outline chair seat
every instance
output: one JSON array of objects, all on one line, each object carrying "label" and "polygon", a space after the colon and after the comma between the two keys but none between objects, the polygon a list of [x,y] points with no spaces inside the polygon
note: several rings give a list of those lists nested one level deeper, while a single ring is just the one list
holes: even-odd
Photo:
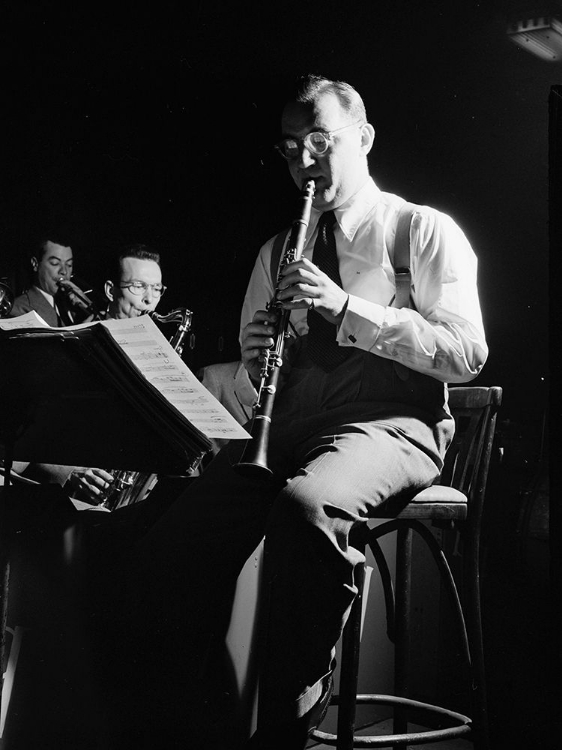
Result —
[{"label": "chair seat", "polygon": [[407,518],[433,520],[441,519],[460,520],[465,520],[467,516],[467,498],[465,494],[453,487],[437,485],[433,485],[422,490],[406,502],[402,499],[390,499],[380,507],[372,518]]}]

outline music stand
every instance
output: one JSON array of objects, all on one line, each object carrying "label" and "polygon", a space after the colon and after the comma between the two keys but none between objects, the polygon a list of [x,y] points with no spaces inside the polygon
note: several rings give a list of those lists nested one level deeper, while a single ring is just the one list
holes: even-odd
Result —
[{"label": "music stand", "polygon": [[68,465],[108,467],[165,474],[189,474],[212,446],[210,440],[193,425],[138,372],[102,324],[79,329],[18,329],[0,332],[0,445],[4,446],[7,483],[0,497],[0,659],[3,664],[9,573],[9,551],[11,531],[6,509],[10,491],[10,471],[14,460]]}]

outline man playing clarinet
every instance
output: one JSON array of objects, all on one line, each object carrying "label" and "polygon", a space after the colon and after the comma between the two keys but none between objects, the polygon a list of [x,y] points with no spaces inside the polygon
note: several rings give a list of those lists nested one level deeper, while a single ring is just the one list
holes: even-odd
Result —
[{"label": "man playing clarinet", "polygon": [[246,476],[235,469],[241,458],[233,442],[222,450],[192,487],[171,506],[138,546],[127,583],[125,605],[128,660],[123,679],[135,686],[133,705],[121,708],[110,732],[116,748],[134,736],[132,747],[188,747],[190,737],[205,747],[236,748],[232,735],[210,741],[213,722],[220,723],[221,706],[208,676],[228,624],[229,607],[239,570],[265,535],[264,617],[258,731],[240,746],[262,750],[302,750],[326,708],[331,690],[335,648],[356,593],[354,571],[365,559],[349,542],[349,534],[391,496],[412,494],[436,480],[455,427],[447,406],[447,383],[468,382],[478,375],[488,357],[477,290],[477,260],[465,234],[449,216],[427,206],[416,206],[410,222],[410,306],[397,307],[393,252],[398,216],[405,200],[380,189],[370,175],[367,158],[376,137],[360,96],[349,84],[307,75],[283,108],[278,148],[299,191],[308,180],[314,180],[314,199],[301,258],[284,266],[279,281],[272,260],[275,237],[265,244],[258,255],[243,305],[240,342],[244,370],[235,387],[244,403],[256,402],[263,350],[274,346],[278,308],[268,305],[275,294],[282,310],[289,310],[293,336],[273,410],[266,456],[271,476]]}]

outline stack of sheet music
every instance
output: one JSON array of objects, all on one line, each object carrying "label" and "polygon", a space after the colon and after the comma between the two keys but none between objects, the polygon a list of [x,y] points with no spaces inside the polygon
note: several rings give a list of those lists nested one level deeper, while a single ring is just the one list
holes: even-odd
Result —
[{"label": "stack of sheet music", "polygon": [[170,474],[186,474],[193,470],[210,449],[212,438],[247,439],[249,435],[197,379],[149,317],[103,321],[64,328],[49,328],[35,312],[17,318],[0,320],[0,441],[11,446],[14,460],[93,466],[108,466]]}]

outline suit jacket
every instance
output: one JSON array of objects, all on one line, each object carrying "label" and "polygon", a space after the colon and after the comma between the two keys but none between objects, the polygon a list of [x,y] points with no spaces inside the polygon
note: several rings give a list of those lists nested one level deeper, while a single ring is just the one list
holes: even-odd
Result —
[{"label": "suit jacket", "polygon": [[239,402],[234,385],[237,374],[244,369],[242,363],[238,362],[217,363],[202,368],[198,371],[197,376],[205,386],[241,425],[245,424],[252,417],[252,409]]},{"label": "suit jacket", "polygon": [[58,327],[61,325],[56,311],[42,293],[36,287],[32,287],[16,298],[9,316],[13,318],[34,310],[51,327]]},{"label": "suit jacket", "polygon": [[[198,378],[207,389],[227,410],[243,426],[252,416],[252,409],[242,404],[238,397],[235,386],[235,380],[241,371],[245,372],[242,362],[237,362],[218,363],[203,367],[197,373]],[[216,438],[211,440],[213,447],[210,455],[215,454],[230,441]]]}]

